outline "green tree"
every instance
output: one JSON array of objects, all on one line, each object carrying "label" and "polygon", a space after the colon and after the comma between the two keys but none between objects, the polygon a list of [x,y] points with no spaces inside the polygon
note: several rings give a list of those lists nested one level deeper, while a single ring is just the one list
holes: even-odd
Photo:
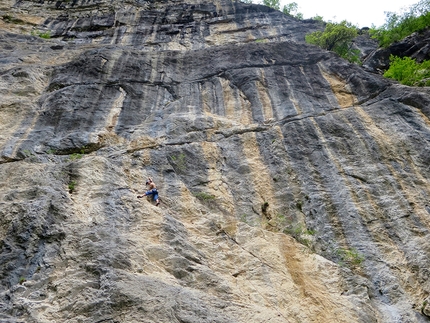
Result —
[{"label": "green tree", "polygon": [[284,14],[291,15],[292,15],[293,12],[297,12],[298,8],[298,4],[295,2],[293,2],[286,5],[284,5],[283,10],[282,10]]},{"label": "green tree", "polygon": [[399,14],[392,12],[386,12],[386,19],[384,25],[378,28],[372,27],[370,31],[372,38],[377,39],[381,47],[387,47],[394,42],[398,41],[415,32],[423,30],[430,26],[430,0],[422,0],[416,4],[409,7],[406,11],[401,14]]},{"label": "green tree", "polygon": [[385,77],[394,79],[398,81],[402,84],[412,86],[430,86],[430,60],[424,61],[422,63],[418,63],[413,59],[409,57],[405,57],[401,58],[396,56],[390,55],[390,67],[384,74]]},{"label": "green tree", "polygon": [[345,20],[339,23],[335,23],[331,22],[327,23],[324,31],[317,31],[307,35],[305,38],[308,43],[316,45],[324,49],[336,52],[340,56],[352,62],[358,63],[360,62],[359,51],[352,48],[352,41],[358,34],[358,28]]},{"label": "green tree", "polygon": [[[289,4],[283,6],[282,11],[283,13],[287,15],[292,16],[298,19],[303,19],[303,14],[298,12],[298,5],[295,1],[291,3],[287,3]],[[276,10],[281,10],[280,0],[262,0],[262,4],[270,7]],[[251,0],[245,0],[244,2],[250,3],[253,1]]]},{"label": "green tree", "polygon": [[313,16],[315,17],[309,18],[315,20],[322,22],[324,22],[323,17],[318,15]]},{"label": "green tree", "polygon": [[263,0],[262,4],[270,7],[276,10],[280,10],[280,0]]},{"label": "green tree", "polygon": [[298,12],[298,5],[295,1],[291,3],[286,4],[288,5],[284,5],[282,11],[284,14],[292,16],[298,19],[303,19],[303,14]]}]

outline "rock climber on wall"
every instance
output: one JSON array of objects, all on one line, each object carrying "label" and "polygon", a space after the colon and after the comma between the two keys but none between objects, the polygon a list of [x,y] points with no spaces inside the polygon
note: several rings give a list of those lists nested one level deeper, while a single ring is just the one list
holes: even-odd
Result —
[{"label": "rock climber on wall", "polygon": [[146,186],[149,186],[148,189],[149,190],[142,195],[136,197],[138,198],[142,198],[145,196],[151,195],[153,196],[153,200],[156,202],[156,206],[157,206],[161,203],[160,202],[157,189],[155,184],[151,178],[149,177],[146,182]]}]

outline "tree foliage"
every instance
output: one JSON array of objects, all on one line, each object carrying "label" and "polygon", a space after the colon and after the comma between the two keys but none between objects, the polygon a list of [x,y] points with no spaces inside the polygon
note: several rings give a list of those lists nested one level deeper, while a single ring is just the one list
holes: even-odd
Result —
[{"label": "tree foliage", "polygon": [[280,10],[280,0],[263,0],[262,4],[270,7],[276,10]]},{"label": "tree foliage", "polygon": [[394,42],[398,41],[411,34],[417,31],[421,31],[430,26],[430,0],[422,0],[411,7],[403,13],[399,14],[392,12],[386,12],[386,20],[384,25],[378,28],[373,27],[370,31],[371,36],[379,41],[380,46],[386,47]]},{"label": "tree foliage", "polygon": [[307,43],[313,44],[325,49],[336,52],[337,54],[351,62],[360,62],[359,55],[359,51],[352,48],[352,41],[358,34],[358,28],[345,20],[339,23],[331,22],[327,23],[324,31],[317,31],[307,35],[305,38]]},{"label": "tree foliage", "polygon": [[288,5],[284,5],[282,11],[284,14],[292,16],[298,19],[303,19],[303,14],[299,12],[298,11],[298,5],[295,1],[291,3],[286,4]]},{"label": "tree foliage", "polygon": [[[283,6],[281,10],[281,7],[280,0],[262,0],[261,4],[265,5],[272,8],[276,10],[280,10],[281,11],[285,14],[294,17],[298,19],[303,19],[303,14],[298,12],[298,4],[295,2],[289,3]],[[252,3],[254,1],[250,0],[241,0],[244,2],[248,3]]]},{"label": "tree foliage", "polygon": [[282,10],[284,14],[291,15],[295,12],[297,12],[298,8],[298,4],[295,2],[293,2],[286,5],[284,5],[283,10]]},{"label": "tree foliage", "polygon": [[396,56],[390,55],[390,67],[384,74],[385,77],[394,79],[398,81],[402,84],[412,86],[430,86],[430,60],[424,61],[422,63],[418,63],[413,59],[409,57],[405,57],[401,58]]},{"label": "tree foliage", "polygon": [[324,22],[323,17],[324,16],[317,15],[315,16],[309,19],[311,19],[316,20],[322,22]]}]

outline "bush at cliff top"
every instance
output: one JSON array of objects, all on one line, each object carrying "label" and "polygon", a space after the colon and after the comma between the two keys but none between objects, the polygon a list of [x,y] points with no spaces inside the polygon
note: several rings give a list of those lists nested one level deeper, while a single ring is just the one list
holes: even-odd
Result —
[{"label": "bush at cliff top", "polygon": [[282,11],[281,9],[281,5],[280,0],[241,0],[242,2],[247,3],[256,3],[264,5],[283,12],[285,14],[302,20],[303,18],[303,14],[298,12],[298,4],[295,2],[289,3],[283,6]]},{"label": "bush at cliff top", "polygon": [[302,20],[303,18],[303,14],[299,12],[298,11],[298,4],[295,2],[291,2],[293,3],[288,3],[288,4],[283,6],[282,12],[287,15],[289,15]]},{"label": "bush at cliff top", "polygon": [[336,52],[337,54],[351,62],[360,63],[359,55],[359,51],[352,49],[352,40],[358,35],[358,31],[356,27],[345,20],[339,23],[335,23],[331,22],[327,23],[324,31],[317,31],[306,35],[305,39],[307,43],[313,44],[325,49]]},{"label": "bush at cliff top", "polygon": [[370,33],[373,38],[378,40],[380,46],[385,47],[410,35],[415,32],[423,30],[430,27],[430,0],[423,0],[408,8],[410,9],[402,14],[398,14],[391,12],[386,12],[386,21],[384,25],[378,28],[374,27],[370,29]]},{"label": "bush at cliff top", "polygon": [[262,4],[270,7],[276,10],[280,10],[280,0],[263,0],[262,3]]},{"label": "bush at cliff top", "polygon": [[409,57],[405,57],[401,58],[396,56],[390,55],[390,67],[384,74],[385,77],[394,79],[398,81],[402,84],[412,86],[430,86],[430,60],[424,61],[422,63],[418,63],[413,59]]}]

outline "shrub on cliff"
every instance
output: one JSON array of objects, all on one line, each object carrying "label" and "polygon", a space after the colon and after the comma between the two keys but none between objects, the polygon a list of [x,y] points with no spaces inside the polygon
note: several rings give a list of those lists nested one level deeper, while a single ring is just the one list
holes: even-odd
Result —
[{"label": "shrub on cliff", "polygon": [[280,0],[264,0],[260,1],[246,0],[241,0],[242,2],[247,3],[257,3],[265,5],[272,8],[283,12],[285,14],[294,17],[298,19],[303,19],[303,14],[299,12],[298,11],[298,4],[295,2],[289,3],[283,6],[282,11],[281,9],[281,7]]},{"label": "shrub on cliff", "polygon": [[262,3],[262,4],[270,7],[276,10],[280,10],[280,0],[263,0]]},{"label": "shrub on cliff", "polygon": [[306,42],[316,45],[324,49],[336,52],[337,54],[351,62],[358,63],[360,62],[359,51],[352,48],[352,41],[358,34],[358,28],[345,20],[341,21],[343,22],[337,23],[331,22],[327,23],[324,31],[318,31],[308,34],[305,38]]},{"label": "shrub on cliff", "polygon": [[303,19],[303,14],[299,12],[298,11],[298,5],[295,1],[291,3],[286,4],[288,5],[284,5],[282,11],[284,14],[292,16],[298,19]]},{"label": "shrub on cliff", "polygon": [[396,56],[390,55],[390,67],[384,74],[385,77],[394,79],[398,81],[402,84],[412,86],[430,86],[430,60],[424,61],[422,63],[418,63],[413,59],[409,57],[405,57],[401,58]]},{"label": "shrub on cliff", "polygon": [[380,46],[385,47],[410,35],[415,32],[423,30],[430,27],[430,0],[422,0],[416,4],[411,6],[408,10],[401,14],[397,14],[393,12],[387,12],[385,24],[378,28],[373,27],[370,31],[371,36],[379,42]]}]

